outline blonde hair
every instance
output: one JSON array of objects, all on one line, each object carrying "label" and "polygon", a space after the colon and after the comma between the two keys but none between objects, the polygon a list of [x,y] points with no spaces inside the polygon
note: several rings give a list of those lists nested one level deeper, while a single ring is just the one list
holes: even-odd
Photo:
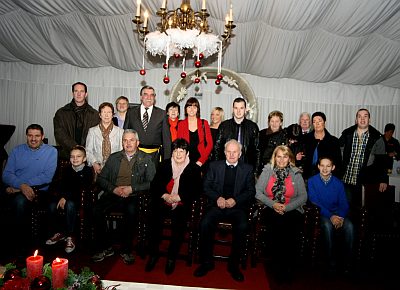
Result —
[{"label": "blonde hair", "polygon": [[[224,112],[223,108],[219,107],[214,107],[211,111],[211,113],[215,111],[218,111],[220,114],[221,118],[221,122],[224,121]],[[210,121],[210,125],[213,125],[213,123],[211,119]]]},{"label": "blonde hair", "polygon": [[288,146],[284,145],[279,145],[274,149],[270,162],[273,168],[274,166],[275,168],[276,164],[275,159],[278,151],[282,151],[283,154],[287,156],[289,156],[289,165],[292,167],[296,166],[295,165],[295,158],[293,153]]},{"label": "blonde hair", "polygon": [[283,113],[277,110],[270,112],[268,116],[268,124],[269,122],[270,121],[272,117],[276,116],[280,118],[281,123],[283,123]]}]

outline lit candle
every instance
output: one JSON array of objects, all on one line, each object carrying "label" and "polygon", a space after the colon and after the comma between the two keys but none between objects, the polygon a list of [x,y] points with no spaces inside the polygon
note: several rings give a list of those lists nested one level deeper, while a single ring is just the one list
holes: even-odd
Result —
[{"label": "lit candle", "polygon": [[147,27],[149,14],[148,13],[147,9],[144,14],[144,22],[143,27]]},{"label": "lit candle", "polygon": [[27,277],[32,280],[38,276],[42,275],[43,267],[43,256],[39,255],[38,256],[38,251],[37,249],[34,253],[34,255],[29,257],[26,259],[27,269]]},{"label": "lit candle", "polygon": [[233,21],[233,7],[231,2],[230,7],[230,21]]},{"label": "lit candle", "polygon": [[141,0],[137,0],[137,3],[136,16],[140,16],[140,10]]},{"label": "lit candle", "polygon": [[167,8],[166,7],[166,0],[163,0],[161,7],[163,9]]},{"label": "lit candle", "polygon": [[202,10],[205,10],[206,8],[206,0],[203,0],[202,3]]},{"label": "lit candle", "polygon": [[65,283],[68,276],[68,260],[63,258],[56,258],[52,263],[52,286],[54,289],[61,288],[65,288]]}]

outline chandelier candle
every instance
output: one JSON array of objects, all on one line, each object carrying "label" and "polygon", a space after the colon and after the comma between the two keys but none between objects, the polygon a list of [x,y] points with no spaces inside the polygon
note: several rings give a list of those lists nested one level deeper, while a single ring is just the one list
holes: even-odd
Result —
[{"label": "chandelier candle", "polygon": [[26,259],[27,269],[27,277],[31,280],[32,280],[38,276],[42,275],[43,267],[43,256],[39,255],[38,256],[38,251],[37,249],[34,253],[34,255],[29,257]]},{"label": "chandelier candle", "polygon": [[54,289],[61,288],[65,288],[66,278],[67,280],[68,274],[68,260],[63,258],[56,258],[52,263],[52,286]]}]

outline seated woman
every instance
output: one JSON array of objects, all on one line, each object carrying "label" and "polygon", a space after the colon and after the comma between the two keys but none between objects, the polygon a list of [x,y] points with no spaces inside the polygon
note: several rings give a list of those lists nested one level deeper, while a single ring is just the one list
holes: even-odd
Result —
[{"label": "seated woman", "polygon": [[268,236],[271,237],[272,243],[270,250],[278,279],[290,279],[292,268],[296,254],[296,240],[300,224],[302,220],[303,206],[307,199],[307,195],[304,182],[300,170],[295,165],[294,155],[287,146],[279,145],[274,150],[271,158],[271,162],[265,165],[256,185],[256,199],[266,205],[265,211],[266,217],[265,221],[269,223],[270,232]]},{"label": "seated woman", "polygon": [[344,236],[344,246],[345,252],[343,256],[345,261],[344,270],[348,271],[352,261],[352,251],[354,239],[354,229],[351,220],[348,218],[349,206],[346,195],[343,182],[331,174],[335,167],[332,157],[321,157],[318,162],[319,173],[311,177],[308,181],[308,194],[309,200],[320,208],[321,212],[321,226],[323,238],[325,242],[326,254],[328,262],[328,268],[329,272],[335,272],[336,260],[332,250],[333,246],[333,238],[334,232],[339,231],[343,232]]},{"label": "seated woman", "polygon": [[171,274],[175,268],[175,261],[184,238],[185,233],[187,229],[187,222],[191,213],[192,203],[199,197],[202,187],[200,167],[194,162],[189,159],[188,153],[189,145],[187,141],[183,139],[177,139],[172,144],[172,158],[165,160],[161,163],[151,184],[152,204],[152,210],[153,210],[151,226],[152,236],[150,243],[150,257],[145,269],[148,272],[152,271],[158,261],[159,255],[159,247],[163,225],[163,221],[166,215],[171,216],[171,226],[172,236],[168,250],[167,263],[165,269],[165,274]]},{"label": "seated woman", "polygon": [[[65,248],[66,253],[71,253],[75,248],[75,229],[77,214],[79,210],[81,195],[81,190],[89,187],[93,182],[93,170],[85,164],[86,160],[86,152],[83,146],[78,145],[73,147],[70,154],[70,161],[72,166],[68,167],[64,172],[61,180],[56,189],[56,194],[51,197],[48,215],[49,213],[49,232],[54,235],[46,241],[46,245],[53,245],[66,239]],[[66,213],[63,217],[58,214],[59,211]]]},{"label": "seated woman", "polygon": [[124,130],[114,125],[112,120],[114,113],[114,108],[112,104],[104,101],[99,107],[100,123],[96,126],[90,128],[86,140],[86,148],[88,165],[93,167],[96,174],[99,174],[110,154],[122,150],[122,137]]},{"label": "seated woman", "polygon": [[185,107],[185,114],[186,118],[178,123],[178,138],[182,138],[189,142],[189,152],[190,160],[195,162],[199,167],[203,166],[208,159],[211,152],[213,148],[213,142],[209,125],[208,121],[200,118],[200,106],[199,102],[196,98],[192,97],[187,100]]}]

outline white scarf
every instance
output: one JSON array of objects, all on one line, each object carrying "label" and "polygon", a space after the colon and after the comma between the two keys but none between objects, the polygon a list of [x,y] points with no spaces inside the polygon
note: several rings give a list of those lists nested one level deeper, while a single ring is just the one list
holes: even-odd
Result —
[{"label": "white scarf", "polygon": [[[179,187],[180,177],[182,173],[188,164],[189,164],[190,160],[187,155],[185,161],[181,164],[177,164],[173,158],[171,158],[172,171],[173,175],[172,177],[174,181],[173,187],[171,192],[171,196],[176,196],[180,201],[180,198],[178,194]],[[177,202],[172,204],[172,209],[175,209],[178,203]]]}]

